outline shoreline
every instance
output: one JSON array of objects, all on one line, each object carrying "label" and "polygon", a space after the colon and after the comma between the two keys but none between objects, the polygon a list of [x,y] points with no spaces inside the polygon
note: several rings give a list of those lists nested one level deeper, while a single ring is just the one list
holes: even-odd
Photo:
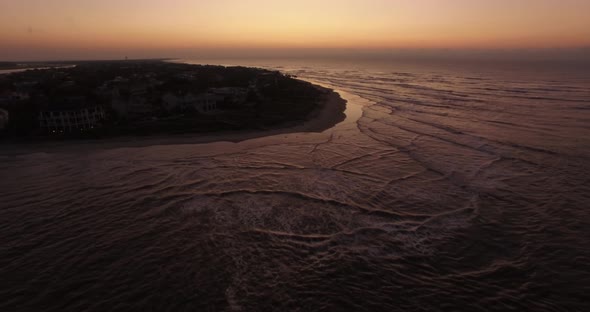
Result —
[{"label": "shoreline", "polygon": [[[237,143],[248,140],[284,134],[297,133],[320,133],[333,127],[346,119],[345,113],[347,101],[338,93],[334,90],[314,84],[312,85],[324,93],[322,103],[310,113],[303,122],[298,121],[288,122],[263,130],[241,130],[221,132],[210,132],[169,135],[162,134],[145,136],[123,136],[103,139],[91,140],[53,141],[29,142],[0,142],[0,154],[19,154],[29,152],[41,152],[47,149],[74,147],[78,148],[82,146],[111,148],[140,147],[160,145],[201,144],[221,142]],[[13,148],[17,150],[11,152]]]}]

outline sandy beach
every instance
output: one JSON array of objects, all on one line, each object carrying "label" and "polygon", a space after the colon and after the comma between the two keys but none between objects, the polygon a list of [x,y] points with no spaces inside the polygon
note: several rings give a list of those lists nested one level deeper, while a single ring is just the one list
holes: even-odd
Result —
[{"label": "sandy beach", "polygon": [[322,103],[309,115],[306,121],[284,123],[265,130],[251,130],[205,133],[195,133],[175,135],[129,136],[92,140],[73,140],[15,143],[0,143],[0,153],[5,154],[34,152],[73,147],[77,149],[83,146],[94,148],[140,147],[156,145],[199,144],[218,142],[231,142],[235,143],[247,140],[264,137],[290,133],[322,132],[336,125],[345,119],[346,100],[333,90],[316,85],[314,86],[324,92]]}]

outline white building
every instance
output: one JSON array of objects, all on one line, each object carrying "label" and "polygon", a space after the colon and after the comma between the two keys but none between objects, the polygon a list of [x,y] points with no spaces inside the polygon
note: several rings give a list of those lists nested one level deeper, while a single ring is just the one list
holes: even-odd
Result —
[{"label": "white building", "polygon": [[40,127],[50,133],[61,133],[66,132],[81,131],[98,127],[105,117],[104,111],[101,107],[95,106],[97,107],[87,107],[73,110],[55,111],[43,111],[39,113],[39,119]]},{"label": "white building", "polygon": [[5,102],[11,102],[11,103],[19,101],[25,101],[30,99],[30,95],[28,93],[24,92],[17,91],[14,91],[10,92],[6,92],[0,95],[0,99]]},{"label": "white building", "polygon": [[130,116],[145,115],[149,114],[153,112],[151,105],[147,102],[145,98],[137,97],[133,97],[128,99],[116,98],[111,101],[111,105],[112,109],[116,112],[118,116],[123,117]]},{"label": "white building", "polygon": [[188,99],[190,104],[192,108],[201,113],[209,113],[214,112],[218,110],[218,103],[223,102],[223,97],[214,94],[208,93],[204,93],[196,96],[192,96]]},{"label": "white building", "polygon": [[[121,89],[117,87],[112,90],[111,106],[115,112],[116,111],[119,116],[147,115],[153,112],[153,107],[149,103],[147,98],[148,94],[146,85],[136,85],[134,86]],[[126,97],[121,95],[122,90],[127,93]]]}]

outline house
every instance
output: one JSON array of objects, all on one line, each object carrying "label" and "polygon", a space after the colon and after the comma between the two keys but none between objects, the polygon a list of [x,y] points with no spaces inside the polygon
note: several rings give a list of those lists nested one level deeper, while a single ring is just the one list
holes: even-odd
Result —
[{"label": "house", "polygon": [[223,101],[223,98],[217,95],[209,93],[203,93],[195,97],[189,98],[189,102],[195,110],[201,113],[209,113],[214,112],[218,110],[218,106],[217,106],[219,102]]},{"label": "house", "polygon": [[14,85],[16,88],[20,90],[25,89],[27,90],[32,88],[38,85],[39,83],[36,81],[25,81],[23,82],[15,82]]},{"label": "house", "polygon": [[153,109],[146,99],[142,97],[136,97],[124,98],[118,97],[112,99],[111,104],[112,109],[116,112],[118,116],[124,117],[135,116],[147,115],[152,113]]},{"label": "house", "polygon": [[14,100],[19,101],[25,101],[30,99],[30,95],[28,93],[24,92],[22,92],[16,91],[15,93],[14,91],[12,95]]},{"label": "house", "polygon": [[170,92],[166,92],[162,97],[161,99],[164,107],[167,111],[180,110],[185,110],[183,98],[184,99],[183,95],[178,95]]},{"label": "house", "polygon": [[121,87],[116,87],[112,89],[111,105],[112,109],[120,116],[138,116],[147,115],[153,113],[154,107],[148,102],[149,94],[147,85],[143,84],[136,84],[132,85],[125,85]]}]

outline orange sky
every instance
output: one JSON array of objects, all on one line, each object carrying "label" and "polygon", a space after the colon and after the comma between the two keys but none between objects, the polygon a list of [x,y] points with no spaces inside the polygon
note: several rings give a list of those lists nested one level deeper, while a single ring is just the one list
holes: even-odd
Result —
[{"label": "orange sky", "polygon": [[176,52],[204,49],[317,48],[404,49],[421,48],[482,49],[547,48],[590,47],[590,0],[296,0],[94,0],[0,0],[0,59],[80,57],[89,56],[96,57],[135,53],[142,57],[173,56]]}]

